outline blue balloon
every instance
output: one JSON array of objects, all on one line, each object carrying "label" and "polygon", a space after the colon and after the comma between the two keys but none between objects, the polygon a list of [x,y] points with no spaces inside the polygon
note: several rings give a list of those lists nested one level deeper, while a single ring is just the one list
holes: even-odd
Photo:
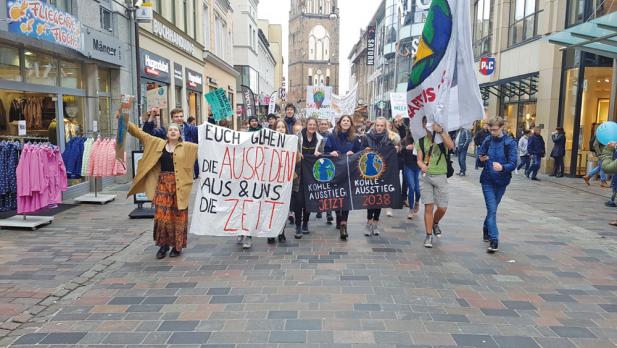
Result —
[{"label": "blue balloon", "polygon": [[609,121],[603,123],[597,127],[596,132],[596,138],[601,144],[606,145],[611,142],[617,142],[617,123],[613,121]]}]

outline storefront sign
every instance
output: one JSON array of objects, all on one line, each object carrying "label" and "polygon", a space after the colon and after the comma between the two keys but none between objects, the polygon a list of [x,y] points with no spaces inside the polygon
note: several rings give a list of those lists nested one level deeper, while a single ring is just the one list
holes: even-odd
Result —
[{"label": "storefront sign", "polygon": [[143,49],[142,48],[140,53],[141,59],[141,76],[166,83],[170,83],[170,62],[169,60],[157,55]]},{"label": "storefront sign", "polygon": [[92,30],[87,30],[85,33],[85,55],[91,58],[117,65],[126,65],[124,59],[123,51],[127,50],[118,39],[118,38]]},{"label": "storefront sign", "polygon": [[[298,143],[298,138],[294,135],[286,135],[267,129],[256,132],[238,132],[211,124],[205,123],[198,127],[199,138],[198,161],[201,169],[197,193],[194,200],[190,233],[200,235],[230,236],[243,235],[262,237],[276,237],[285,227],[290,205]],[[240,174],[238,167],[252,168],[251,173],[246,170]]]},{"label": "storefront sign", "polygon": [[82,51],[81,24],[77,18],[68,13],[62,11],[44,1],[38,0],[17,0],[15,1],[7,1],[7,9],[9,20],[8,31],[41,40],[44,40],[80,51]]},{"label": "storefront sign", "polygon": [[205,97],[210,106],[211,111],[215,120],[218,121],[225,119],[228,117],[233,116],[233,109],[227,97],[224,89],[219,88],[206,94]]},{"label": "storefront sign", "polygon": [[495,70],[496,61],[495,57],[482,57],[480,60],[480,73],[486,76],[489,76],[493,74]]},{"label": "storefront sign", "polygon": [[174,64],[174,78],[175,86],[178,87],[183,85],[184,78],[183,75],[182,69],[182,65],[175,63]]},{"label": "storefront sign", "polygon": [[185,68],[186,76],[186,85],[187,89],[188,89],[199,92],[203,92],[203,75],[187,68]]},{"label": "storefront sign", "polygon": [[161,38],[175,46],[180,49],[190,54],[195,54],[195,47],[191,40],[182,33],[174,28],[165,24],[159,20],[157,15],[152,21],[152,32],[157,36]]},{"label": "storefront sign", "polygon": [[373,25],[369,26],[368,25],[367,36],[367,65],[374,65],[375,45],[375,35],[376,27]]}]

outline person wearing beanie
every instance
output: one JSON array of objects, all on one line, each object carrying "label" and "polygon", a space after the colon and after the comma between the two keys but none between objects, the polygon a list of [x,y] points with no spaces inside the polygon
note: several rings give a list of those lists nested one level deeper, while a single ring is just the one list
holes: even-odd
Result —
[{"label": "person wearing beanie", "polygon": [[249,127],[248,131],[250,132],[254,132],[259,131],[262,129],[261,125],[260,125],[257,117],[255,116],[253,116],[249,118]]}]

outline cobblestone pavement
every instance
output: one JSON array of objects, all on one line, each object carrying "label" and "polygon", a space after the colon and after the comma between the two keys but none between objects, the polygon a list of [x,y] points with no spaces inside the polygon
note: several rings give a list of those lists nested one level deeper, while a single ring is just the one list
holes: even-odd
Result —
[{"label": "cobblestone pavement", "polygon": [[0,312],[5,320],[0,346],[75,347],[393,347],[601,348],[617,346],[617,239],[607,222],[617,211],[604,206],[604,192],[588,192],[548,182],[533,183],[517,177],[504,198],[498,218],[502,235],[499,254],[487,255],[480,228],[485,209],[475,172],[471,177],[451,179],[451,207],[443,224],[444,237],[431,249],[423,248],[423,222],[406,220],[406,211],[395,211],[394,218],[383,217],[384,232],[381,237],[364,238],[363,212],[351,213],[349,242],[339,241],[335,229],[320,220],[311,222],[312,233],[298,242],[290,235],[287,243],[269,247],[264,240],[257,240],[251,251],[243,251],[231,238],[189,237],[189,246],[181,258],[156,260],[151,238],[151,221],[127,220],[131,203],[120,199],[108,206],[80,206],[59,215],[52,225],[39,231],[0,231],[0,287],[3,299]]}]

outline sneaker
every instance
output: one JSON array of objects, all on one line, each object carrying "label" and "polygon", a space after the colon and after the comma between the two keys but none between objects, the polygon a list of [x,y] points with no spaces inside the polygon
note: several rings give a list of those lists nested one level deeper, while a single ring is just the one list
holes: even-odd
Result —
[{"label": "sneaker", "polygon": [[600,186],[603,188],[608,188],[610,187],[610,183],[609,185],[606,181],[602,181]]},{"label": "sneaker", "polygon": [[271,238],[267,238],[267,244],[275,244],[276,242],[276,238],[269,237]]},{"label": "sneaker", "polygon": [[280,232],[282,233],[278,235],[278,239],[279,243],[284,243],[286,242],[286,238],[284,230],[283,232]]},{"label": "sneaker", "polygon": [[173,247],[169,254],[170,257],[177,257],[181,255],[181,251],[177,251],[174,246],[174,249]]},{"label": "sneaker", "polygon": [[245,236],[243,235],[239,235],[238,237],[237,235],[236,243],[238,244],[242,244],[244,241]]},{"label": "sneaker", "polygon": [[340,227],[339,232],[340,230],[340,239],[346,241],[348,237],[347,229],[347,225],[345,224],[341,224]]},{"label": "sneaker", "polygon": [[516,172],[514,173],[518,175],[519,174],[519,170],[517,169],[516,168],[514,172]]},{"label": "sneaker", "polygon": [[434,224],[433,228],[433,232],[436,238],[441,238],[442,232],[438,224]]},{"label": "sneaker", "polygon": [[369,223],[368,222],[366,226],[366,230],[364,234],[364,235],[368,237],[372,235],[373,231],[373,224]]},{"label": "sneaker", "polygon": [[292,215],[288,216],[288,218],[289,224],[293,225],[295,223],[295,219],[294,216],[290,216]]},{"label": "sneaker", "polygon": [[605,206],[610,207],[617,207],[617,204],[613,201],[607,201],[605,204]]},{"label": "sneaker", "polygon": [[494,240],[490,241],[490,243],[488,249],[487,247],[487,252],[490,253],[494,253],[498,251],[498,242],[497,240]]},{"label": "sneaker", "polygon": [[244,241],[242,245],[243,249],[250,249],[252,246],[252,237],[250,236],[246,236],[248,237],[244,238]]},{"label": "sneaker", "polygon": [[534,181],[542,181],[536,177],[532,177],[531,180]]},{"label": "sneaker", "polygon": [[308,225],[307,224],[303,224],[302,227],[302,234],[308,235],[310,232],[308,228]]},{"label": "sneaker", "polygon": [[592,179],[588,176],[584,176],[583,179],[586,185],[589,186],[590,186],[590,179]]},{"label": "sneaker", "polygon": [[294,238],[297,239],[301,239],[303,235],[301,226],[296,226],[296,228]]},{"label": "sneaker", "polygon": [[407,219],[412,220],[414,219],[415,215],[414,211],[412,210],[410,210],[409,215],[408,213]]},{"label": "sneaker", "polygon": [[321,219],[322,218],[322,214],[323,213],[320,212],[316,213],[316,217],[317,219]]},{"label": "sneaker", "polygon": [[433,236],[431,235],[426,235],[426,237],[424,243],[424,247],[428,248],[432,248],[433,246]]},{"label": "sneaker", "polygon": [[386,216],[391,217],[393,216],[393,214],[392,210],[388,208],[387,210],[386,208]]},{"label": "sneaker", "polygon": [[485,227],[483,227],[483,241],[485,242],[489,242],[489,233],[487,228]]},{"label": "sneaker", "polygon": [[377,224],[373,224],[373,228],[372,233],[374,236],[378,236],[380,235],[380,231],[378,226]]}]

